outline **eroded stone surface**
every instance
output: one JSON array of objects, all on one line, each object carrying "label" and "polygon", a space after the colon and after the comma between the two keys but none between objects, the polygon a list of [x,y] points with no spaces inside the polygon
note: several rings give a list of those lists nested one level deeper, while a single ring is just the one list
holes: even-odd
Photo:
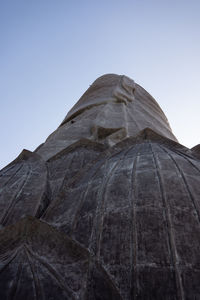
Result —
[{"label": "eroded stone surface", "polygon": [[188,154],[188,150],[180,145],[156,134],[150,130],[146,130],[135,139],[130,138],[103,154],[92,166],[81,171],[80,176],[76,176],[71,183],[64,183],[60,194],[51,204],[45,213],[44,220],[51,224],[84,246],[100,260],[115,283],[123,299],[131,299],[131,291],[135,296],[140,294],[139,299],[146,299],[147,295],[154,295],[152,299],[182,299],[188,292],[187,287],[182,282],[186,272],[192,273],[191,266],[198,269],[200,260],[199,248],[200,224],[199,182],[200,178],[200,161]]},{"label": "eroded stone surface", "polygon": [[58,129],[33,153],[26,150],[0,173],[0,209],[2,229],[0,231],[0,299],[37,299],[122,300],[140,299],[187,300],[200,299],[200,167],[199,144],[191,150],[179,144],[173,135],[165,116],[156,102],[146,91],[127,77],[110,74],[98,78],[68,114]]}]

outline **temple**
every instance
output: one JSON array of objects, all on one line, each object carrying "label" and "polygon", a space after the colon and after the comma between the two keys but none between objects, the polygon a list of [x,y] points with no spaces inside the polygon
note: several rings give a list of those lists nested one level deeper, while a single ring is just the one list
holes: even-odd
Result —
[{"label": "temple", "polygon": [[47,300],[51,299],[108,300],[156,299],[161,300],[200,299],[200,145],[190,149],[180,144],[172,132],[166,116],[154,98],[138,84],[128,77],[114,74],[106,74],[97,79],[69,112],[59,127],[33,152],[25,150],[12,162],[0,171],[0,299],[31,299]]}]

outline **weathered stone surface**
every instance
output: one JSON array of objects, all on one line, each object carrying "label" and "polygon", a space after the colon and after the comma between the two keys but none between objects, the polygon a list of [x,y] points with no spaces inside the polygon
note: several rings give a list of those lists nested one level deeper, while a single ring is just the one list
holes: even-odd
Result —
[{"label": "weathered stone surface", "polygon": [[59,128],[48,137],[46,141],[37,151],[44,159],[48,159],[71,144],[84,137],[91,140],[111,146],[128,137],[132,136],[136,136],[139,132],[147,127],[164,136],[173,140],[177,141],[172,132],[166,117],[156,101],[141,87],[128,77],[110,74],[108,74],[97,79],[80,99],[67,115]]},{"label": "weathered stone surface", "polygon": [[81,140],[73,144],[52,157],[47,161],[48,173],[48,180],[50,188],[49,191],[50,191],[48,195],[50,200],[55,199],[61,188],[63,184],[63,181],[67,182],[72,179],[73,176],[78,172],[86,165],[87,165],[92,161],[96,159],[102,151],[106,149],[104,145],[97,143],[91,141],[86,139],[81,139]]},{"label": "weathered stone surface", "polygon": [[123,299],[131,299],[131,292],[134,288],[134,295],[140,295],[141,299],[146,299],[147,295],[154,295],[154,299],[174,299],[183,298],[184,293],[188,293],[187,286],[183,286],[182,280],[185,272],[190,272],[192,277],[191,265],[197,270],[200,266],[199,238],[200,234],[200,205],[199,201],[200,193],[199,185],[200,175],[200,161],[188,153],[188,149],[174,142],[160,136],[150,130],[145,130],[136,138],[130,138],[103,153],[91,167],[86,166],[72,182],[64,184],[58,197],[51,204],[45,213],[44,220],[70,236],[89,250],[103,265],[118,288]]},{"label": "weathered stone surface", "polygon": [[28,214],[35,216],[40,216],[47,206],[48,205],[47,192],[47,169],[45,163],[39,155],[31,152],[27,150],[23,150],[21,154],[13,162],[0,171],[0,224],[3,226],[13,223],[18,220],[22,217]]},{"label": "weathered stone surface", "polygon": [[109,74],[98,78],[68,114],[58,129],[41,145],[33,152],[24,151],[17,159],[0,172],[0,205],[2,217],[1,224],[6,227],[0,230],[0,299],[39,299],[120,300],[142,299],[173,300],[200,299],[200,166],[199,145],[190,150],[178,143],[171,130],[164,114],[156,102],[147,92],[128,77]]},{"label": "weathered stone surface", "polygon": [[[90,295],[98,294],[99,299],[111,299],[110,296],[114,299],[120,299],[120,298],[104,269],[91,257],[89,252],[71,239],[55,230],[50,226],[32,217],[27,217],[13,226],[10,226],[0,232],[0,238],[1,242],[0,247],[0,299],[14,299],[18,300],[25,299],[83,299],[88,291]],[[89,278],[93,272],[94,278],[99,284],[98,286]],[[101,285],[105,290],[98,289]],[[5,257],[5,250],[8,252]]]}]

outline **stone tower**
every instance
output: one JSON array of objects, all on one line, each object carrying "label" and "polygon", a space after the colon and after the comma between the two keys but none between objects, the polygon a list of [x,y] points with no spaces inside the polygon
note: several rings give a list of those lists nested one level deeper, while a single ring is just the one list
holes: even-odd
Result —
[{"label": "stone tower", "polygon": [[166,117],[156,101],[140,86],[128,77],[111,74],[107,74],[97,79],[69,112],[59,127],[33,152],[25,150],[12,162],[0,172],[0,299],[56,300],[69,299],[89,300],[172,299],[200,299],[200,146],[189,149],[179,144],[172,132]]}]

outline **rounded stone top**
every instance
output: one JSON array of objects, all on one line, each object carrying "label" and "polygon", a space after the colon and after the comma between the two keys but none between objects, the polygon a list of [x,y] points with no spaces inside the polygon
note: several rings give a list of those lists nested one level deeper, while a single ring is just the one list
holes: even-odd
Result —
[{"label": "rounded stone top", "polygon": [[[146,90],[136,83],[130,78],[124,75],[110,74],[106,74],[97,78],[68,113],[61,124],[61,126],[89,109],[96,107],[101,106],[100,111],[104,110],[102,105],[111,104],[111,103],[116,104],[123,104],[126,111],[129,116],[128,122],[136,121],[137,125],[138,131],[148,127],[169,138],[177,141],[171,130],[169,123],[164,113],[156,101]],[[113,105],[112,111],[113,110],[117,109],[117,105]]]},{"label": "rounded stone top", "polygon": [[84,110],[97,105],[107,103],[107,102],[115,100],[115,95],[114,97],[113,93],[116,87],[120,85],[120,81],[121,82],[123,77],[129,79],[130,83],[132,83],[133,88],[134,86],[134,81],[123,75],[111,74],[106,74],[102,76],[101,76],[94,81],[78,101],[72,108],[68,113],[64,120],[62,124],[66,122],[78,114],[79,114],[84,111]]}]

